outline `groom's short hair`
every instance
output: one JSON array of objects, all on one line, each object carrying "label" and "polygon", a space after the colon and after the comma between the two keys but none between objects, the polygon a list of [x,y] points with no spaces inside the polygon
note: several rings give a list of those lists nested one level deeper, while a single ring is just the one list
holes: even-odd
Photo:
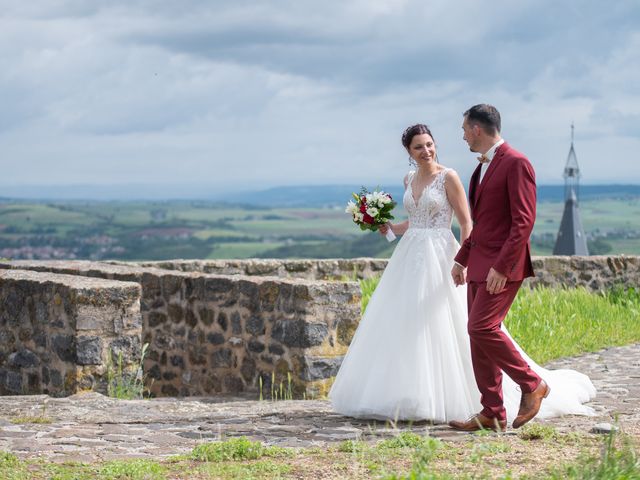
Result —
[{"label": "groom's short hair", "polygon": [[479,104],[470,108],[463,114],[469,124],[477,124],[489,135],[494,135],[501,132],[501,119],[500,114],[494,106],[487,104]]}]

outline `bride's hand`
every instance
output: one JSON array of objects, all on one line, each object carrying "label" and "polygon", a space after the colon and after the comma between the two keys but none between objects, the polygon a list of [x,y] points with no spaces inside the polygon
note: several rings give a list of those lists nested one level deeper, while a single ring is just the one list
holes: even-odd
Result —
[{"label": "bride's hand", "polygon": [[391,230],[392,230],[392,224],[390,223],[386,223],[388,224],[381,225],[378,230],[382,236],[385,236],[388,231]]}]

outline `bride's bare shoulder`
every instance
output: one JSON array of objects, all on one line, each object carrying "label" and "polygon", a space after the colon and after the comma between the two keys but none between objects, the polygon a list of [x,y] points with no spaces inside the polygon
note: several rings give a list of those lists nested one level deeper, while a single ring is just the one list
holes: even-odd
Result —
[{"label": "bride's bare shoulder", "polygon": [[445,180],[451,180],[455,181],[460,179],[459,175],[455,169],[447,167],[443,167],[443,171],[445,172]]}]

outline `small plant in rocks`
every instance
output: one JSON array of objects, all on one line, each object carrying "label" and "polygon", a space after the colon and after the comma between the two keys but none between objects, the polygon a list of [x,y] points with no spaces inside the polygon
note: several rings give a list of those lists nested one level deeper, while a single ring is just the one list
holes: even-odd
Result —
[{"label": "small plant in rocks", "polygon": [[140,359],[134,374],[124,371],[122,352],[119,352],[117,362],[114,363],[111,352],[109,352],[106,363],[107,373],[107,393],[109,397],[113,397],[119,399],[142,399],[144,392],[145,376],[143,372],[143,364],[149,344],[145,343],[142,348]]}]

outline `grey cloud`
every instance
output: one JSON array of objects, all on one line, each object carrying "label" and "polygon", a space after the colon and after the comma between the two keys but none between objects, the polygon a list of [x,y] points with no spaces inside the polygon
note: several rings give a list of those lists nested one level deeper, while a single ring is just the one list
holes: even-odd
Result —
[{"label": "grey cloud", "polygon": [[291,183],[356,182],[402,178],[406,162],[397,137],[407,124],[422,120],[433,124],[444,160],[464,175],[472,159],[460,137],[460,113],[474,102],[492,101],[504,112],[508,140],[536,159],[542,180],[560,178],[555,164],[567,156],[566,130],[574,119],[585,138],[599,138],[588,147],[581,145],[581,162],[587,171],[598,163],[594,153],[617,151],[622,159],[610,175],[637,175],[627,156],[640,146],[640,136],[635,127],[640,114],[639,67],[640,36],[637,2],[498,0],[491,3],[460,0],[453,9],[449,1],[350,0],[343,2],[271,1],[199,1],[169,2],[145,0],[56,1],[45,7],[39,2],[11,2],[7,9],[0,0],[0,54],[11,68],[0,70],[3,108],[0,112],[0,145],[15,158],[4,181],[69,178],[88,183],[98,173],[102,182],[216,179],[225,174],[221,182]]}]

